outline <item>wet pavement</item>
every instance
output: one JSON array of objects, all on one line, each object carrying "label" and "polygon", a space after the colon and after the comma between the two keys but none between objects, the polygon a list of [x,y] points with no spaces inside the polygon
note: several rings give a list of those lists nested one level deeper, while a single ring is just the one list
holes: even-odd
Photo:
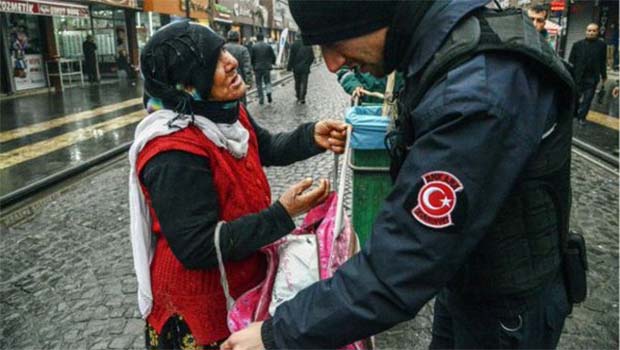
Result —
[{"label": "wet pavement", "polygon": [[[3,217],[0,235],[0,312],[3,316],[0,343],[0,349],[144,349],[143,322],[139,317],[136,302],[136,285],[131,257],[127,195],[128,162],[120,159],[97,172],[72,183],[58,193],[42,199],[26,210]],[[584,233],[588,244],[590,264],[588,301],[574,310],[566,325],[559,349],[618,349],[618,174],[604,170],[574,154],[573,163],[573,210],[571,214],[573,228]],[[288,130],[303,122],[332,117],[340,117],[349,100],[337,84],[335,76],[320,67],[310,75],[307,105],[295,105],[292,80],[274,90],[274,104],[262,106],[251,104],[249,110],[258,123],[274,132]],[[432,309],[429,303],[416,318],[379,335],[376,342],[379,349],[420,349],[429,347]],[[305,177],[328,177],[332,168],[332,157],[325,154],[285,168],[266,168],[274,200],[290,185]],[[347,203],[351,196],[347,191]]]}]

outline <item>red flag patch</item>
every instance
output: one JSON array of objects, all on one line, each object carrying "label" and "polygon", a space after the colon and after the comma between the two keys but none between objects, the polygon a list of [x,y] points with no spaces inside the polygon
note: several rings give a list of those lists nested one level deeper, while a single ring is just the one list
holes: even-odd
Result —
[{"label": "red flag patch", "polygon": [[463,190],[463,185],[455,176],[448,172],[442,171],[434,171],[424,174],[422,177],[424,184],[418,193],[417,206],[410,211],[414,217],[421,223],[426,226],[434,228],[444,228],[453,225],[451,214],[456,206],[457,202],[456,192]]}]

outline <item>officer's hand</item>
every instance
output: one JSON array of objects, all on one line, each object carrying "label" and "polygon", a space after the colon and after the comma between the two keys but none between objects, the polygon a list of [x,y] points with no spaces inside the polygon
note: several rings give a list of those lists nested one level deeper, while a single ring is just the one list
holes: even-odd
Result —
[{"label": "officer's hand", "polygon": [[337,154],[343,153],[345,145],[347,124],[343,122],[334,120],[324,120],[315,124],[314,136],[315,142],[318,146],[331,151]]},{"label": "officer's hand", "polygon": [[233,334],[220,346],[220,350],[263,350],[264,346],[261,335],[261,329],[263,322],[251,323],[246,329],[240,331]]},{"label": "officer's hand", "polygon": [[330,190],[330,182],[326,179],[321,179],[319,182],[319,186],[311,190],[307,191],[313,183],[312,178],[307,178],[290,187],[279,199],[279,201],[292,219],[297,216],[307,212],[311,209],[325,200],[329,194]]},{"label": "officer's hand", "polygon": [[612,91],[612,96],[616,98],[620,96],[620,89],[619,87],[615,87]]},{"label": "officer's hand", "polygon": [[354,98],[363,96],[364,92],[363,92],[364,90],[362,86],[359,86],[355,88],[352,94],[353,99]]}]

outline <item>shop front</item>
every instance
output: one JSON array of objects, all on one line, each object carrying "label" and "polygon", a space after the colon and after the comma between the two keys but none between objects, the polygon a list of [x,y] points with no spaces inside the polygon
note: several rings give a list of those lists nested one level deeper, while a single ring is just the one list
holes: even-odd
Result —
[{"label": "shop front", "polygon": [[90,28],[80,25],[75,28],[76,33],[84,39],[88,32],[92,32],[97,46],[97,56],[99,73],[103,77],[117,77],[118,65],[118,59],[126,59],[132,64],[137,65],[139,55],[137,39],[136,18],[135,13],[139,11],[136,0],[99,0],[90,2],[91,16]]},{"label": "shop front", "polygon": [[232,29],[239,31],[241,42],[246,43],[256,34],[255,27],[258,27],[259,15],[261,13],[259,5],[255,1],[247,0],[238,0],[233,2],[233,21],[236,27]]},{"label": "shop front", "polygon": [[227,32],[232,29],[233,21],[233,12],[232,8],[230,8],[220,3],[215,3],[215,10],[213,13],[213,24],[211,25],[212,29],[221,35],[226,36]]},{"label": "shop front", "polygon": [[2,70],[10,74],[3,74],[2,81],[2,92],[7,93],[48,86],[45,62],[57,56],[56,45],[53,34],[53,22],[62,18],[69,18],[76,21],[89,21],[89,9],[86,5],[55,1],[40,1],[0,0],[1,41],[2,45],[1,60]]}]

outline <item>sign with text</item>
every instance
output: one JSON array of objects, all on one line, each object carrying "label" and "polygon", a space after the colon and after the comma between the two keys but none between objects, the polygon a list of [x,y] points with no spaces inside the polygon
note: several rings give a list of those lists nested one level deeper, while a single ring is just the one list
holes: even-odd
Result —
[{"label": "sign with text", "polygon": [[18,13],[34,15],[55,16],[62,16],[88,18],[89,16],[89,11],[87,6],[76,4],[59,2],[45,1],[9,0],[0,0],[0,12]]},{"label": "sign with text", "polygon": [[123,7],[136,8],[138,7],[137,0],[91,0],[97,2],[104,3],[109,5]]},{"label": "sign with text", "polygon": [[[15,83],[15,87],[17,91],[28,89],[44,87],[47,85],[43,65],[43,56],[39,54],[35,54],[31,55],[25,55],[22,61],[26,63],[24,68],[21,64],[21,69],[14,69],[13,74]],[[12,66],[17,67],[15,58],[12,58]]]}]

